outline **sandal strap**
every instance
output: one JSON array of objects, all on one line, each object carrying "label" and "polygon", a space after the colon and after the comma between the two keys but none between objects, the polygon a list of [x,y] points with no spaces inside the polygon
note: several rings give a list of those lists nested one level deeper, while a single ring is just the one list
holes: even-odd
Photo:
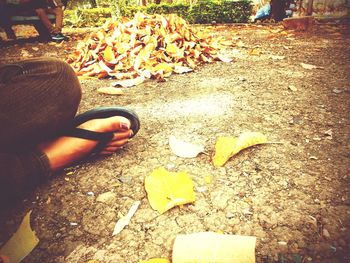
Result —
[{"label": "sandal strap", "polygon": [[103,141],[108,140],[108,141],[112,140],[113,136],[113,132],[97,132],[83,129],[79,128],[73,128],[75,129],[71,129],[64,132],[64,136],[76,137],[79,138],[97,141]]},{"label": "sandal strap", "polygon": [[91,140],[98,141],[97,145],[95,147],[92,151],[91,153],[94,154],[98,153],[112,140],[114,136],[114,132],[97,132],[83,129],[79,128],[75,128],[69,130],[64,133],[64,136],[67,136],[79,138]]}]

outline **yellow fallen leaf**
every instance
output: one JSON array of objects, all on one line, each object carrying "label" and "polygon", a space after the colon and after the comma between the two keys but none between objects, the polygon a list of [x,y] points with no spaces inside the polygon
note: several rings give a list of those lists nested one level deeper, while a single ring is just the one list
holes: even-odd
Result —
[{"label": "yellow fallen leaf", "polygon": [[179,52],[179,47],[177,47],[177,45],[171,43],[166,46],[166,51],[168,54],[175,55]]},{"label": "yellow fallen leaf", "polygon": [[178,205],[190,203],[195,201],[195,194],[193,189],[194,187],[193,183],[187,172],[170,172],[162,168],[158,168],[145,178],[145,187],[151,207],[156,210],[161,214],[170,209]]},{"label": "yellow fallen leaf", "polygon": [[259,56],[261,53],[261,51],[257,49],[254,49],[249,52],[250,55],[254,55]]},{"label": "yellow fallen leaf", "polygon": [[118,187],[122,184],[118,182],[112,184],[109,186],[114,187]]},{"label": "yellow fallen leaf", "polygon": [[121,95],[123,94],[123,90],[119,88],[113,87],[102,87],[97,90],[97,92],[110,95]]},{"label": "yellow fallen leaf", "polygon": [[140,263],[169,263],[171,262],[167,259],[161,258],[154,258],[152,259],[147,260],[143,261],[138,262]]},{"label": "yellow fallen leaf", "polygon": [[245,43],[242,41],[238,41],[236,44],[237,47],[242,47],[240,48],[246,47]]},{"label": "yellow fallen leaf", "polygon": [[22,48],[20,55],[20,56],[25,58],[27,57],[31,57],[34,56],[27,51],[28,50],[23,49]]},{"label": "yellow fallen leaf", "polygon": [[30,222],[30,218],[31,210],[25,216],[16,232],[6,243],[0,250],[0,254],[4,255],[8,257],[11,263],[15,263],[19,262],[25,258],[36,246],[40,240],[36,236],[35,232],[31,229]]},{"label": "yellow fallen leaf", "polygon": [[194,69],[195,67],[196,69],[196,64],[194,60],[189,57],[186,57],[186,60],[189,66]]},{"label": "yellow fallen leaf", "polygon": [[213,158],[213,162],[214,166],[218,167],[224,165],[226,162],[231,156],[233,149],[235,146],[237,142],[237,138],[235,137],[219,137],[216,142],[215,147],[215,154]]},{"label": "yellow fallen leaf", "polygon": [[114,53],[111,46],[107,46],[105,50],[104,51],[104,59],[107,61],[113,61],[115,58]]},{"label": "yellow fallen leaf", "polygon": [[160,63],[153,68],[154,73],[155,72],[162,71],[165,73],[168,73],[173,71],[173,69],[168,63],[164,62],[162,63]]},{"label": "yellow fallen leaf", "polygon": [[213,163],[215,167],[219,167],[224,165],[230,158],[242,150],[247,148],[258,144],[262,144],[267,142],[266,136],[261,133],[257,132],[246,132],[242,134],[237,138],[235,137],[219,137],[216,142],[215,149],[215,154],[213,158]]},{"label": "yellow fallen leaf", "polygon": [[78,76],[78,79],[81,80],[93,79],[97,79],[96,78],[89,76]]}]

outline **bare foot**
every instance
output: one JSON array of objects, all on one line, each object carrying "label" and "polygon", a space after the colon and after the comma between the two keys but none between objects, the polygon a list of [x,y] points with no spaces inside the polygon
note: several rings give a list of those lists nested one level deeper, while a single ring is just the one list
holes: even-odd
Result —
[{"label": "bare foot", "polygon": [[[90,140],[72,137],[59,137],[59,138],[39,146],[40,150],[46,154],[49,160],[52,171],[55,171],[65,167],[75,162],[88,155],[99,142]],[[114,153],[127,143],[129,139],[133,134],[130,128],[130,121],[124,117],[116,116],[103,119],[95,119],[86,122],[77,127],[87,130],[99,132],[114,132],[114,137],[105,147],[100,153],[102,155],[109,155]]]}]

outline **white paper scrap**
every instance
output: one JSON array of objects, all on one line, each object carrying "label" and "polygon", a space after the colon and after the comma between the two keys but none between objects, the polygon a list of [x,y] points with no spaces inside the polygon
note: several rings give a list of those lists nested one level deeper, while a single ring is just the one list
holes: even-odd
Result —
[{"label": "white paper scrap", "polygon": [[128,212],[125,216],[119,219],[114,228],[114,230],[112,234],[112,236],[114,236],[120,233],[124,228],[126,226],[129,224],[131,219],[137,210],[139,206],[141,203],[140,201],[136,201],[131,207]]}]

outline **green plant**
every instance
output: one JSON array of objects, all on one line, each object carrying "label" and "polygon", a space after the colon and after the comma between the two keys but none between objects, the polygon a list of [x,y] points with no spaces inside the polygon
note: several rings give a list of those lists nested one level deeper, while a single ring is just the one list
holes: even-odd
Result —
[{"label": "green plant", "polygon": [[251,2],[247,0],[238,1],[218,0],[220,1],[206,0],[202,0],[192,6],[189,4],[151,4],[145,7],[135,6],[127,6],[121,10],[122,16],[133,17],[138,12],[144,12],[150,14],[164,14],[175,13],[192,23],[204,24],[207,23],[227,23],[248,22],[252,12],[252,7]]},{"label": "green plant", "polygon": [[92,9],[86,9],[66,10],[65,13],[65,25],[77,27],[88,26],[100,26],[109,18],[111,18],[111,11],[113,11],[109,8],[94,8]]},{"label": "green plant", "polygon": [[77,26],[81,26],[81,18],[78,14],[77,10],[65,10],[64,15],[64,22],[65,26],[72,26],[70,27]]},{"label": "green plant", "polygon": [[252,12],[252,6],[250,1],[226,1],[228,0],[218,1],[203,0],[192,6],[190,12],[191,22],[200,24],[213,23],[239,23],[248,22]]},{"label": "green plant", "polygon": [[128,5],[129,0],[119,0],[114,2],[107,8],[80,9],[76,10],[66,10],[65,15],[65,24],[71,26],[97,26],[101,25],[109,18],[113,16],[118,17],[120,15],[132,18],[138,12],[153,14],[166,14],[175,13],[191,23],[205,24],[212,23],[241,23],[248,22],[252,12],[252,6],[250,1],[246,0],[237,1],[221,0],[201,0],[192,6],[189,4],[150,4],[146,6],[142,6]]}]

